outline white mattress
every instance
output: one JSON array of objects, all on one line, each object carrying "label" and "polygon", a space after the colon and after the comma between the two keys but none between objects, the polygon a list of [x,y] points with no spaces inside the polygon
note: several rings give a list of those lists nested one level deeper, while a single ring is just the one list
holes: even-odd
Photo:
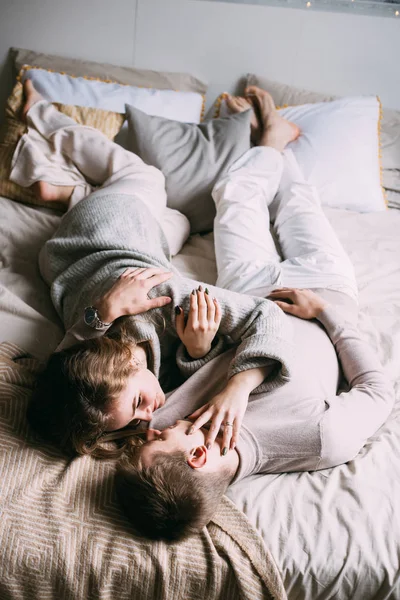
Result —
[{"label": "white mattress", "polygon": [[[327,214],[354,263],[360,290],[360,326],[385,366],[388,376],[394,379],[398,403],[390,419],[368,443],[355,461],[333,469],[311,473],[254,476],[232,487],[228,494],[244,511],[261,534],[272,553],[282,573],[289,600],[400,600],[400,289],[400,211],[389,210],[384,213],[360,214],[330,209]],[[47,287],[41,279],[37,267],[37,255],[41,246],[57,226],[59,218],[49,211],[30,208],[0,197],[0,341],[8,340],[18,344],[37,357],[44,358],[53,350],[63,335],[61,324],[52,307]],[[216,278],[212,233],[206,236],[193,236],[173,261],[183,274],[213,284]]]}]

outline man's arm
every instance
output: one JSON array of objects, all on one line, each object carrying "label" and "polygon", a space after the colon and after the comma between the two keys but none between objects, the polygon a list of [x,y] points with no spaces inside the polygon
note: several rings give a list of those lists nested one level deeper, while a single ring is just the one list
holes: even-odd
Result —
[{"label": "man's arm", "polygon": [[[386,420],[392,409],[394,402],[394,391],[392,383],[385,374],[376,353],[360,335],[359,331],[352,325],[346,322],[341,314],[316,294],[308,290],[285,289],[273,292],[270,297],[286,312],[300,318],[309,319],[316,318],[323,325],[335,348],[350,390],[325,400],[326,409],[321,421],[321,432],[322,448],[319,469],[331,467],[351,460],[365,444],[366,440],[376,432]],[[281,301],[288,298],[292,304]]]},{"label": "man's arm", "polygon": [[394,404],[394,389],[392,383],[384,372],[376,353],[361,337],[357,329],[344,321],[334,308],[328,307],[316,318],[321,322],[335,347],[345,379],[348,383],[350,391],[325,400],[327,408],[321,422],[321,431],[322,447],[320,468],[328,468],[348,461],[355,457],[365,443],[384,423],[390,414]]}]

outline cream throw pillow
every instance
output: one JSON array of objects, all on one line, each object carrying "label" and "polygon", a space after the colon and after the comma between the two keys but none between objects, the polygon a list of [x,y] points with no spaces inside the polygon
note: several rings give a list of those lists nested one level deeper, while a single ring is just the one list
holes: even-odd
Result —
[{"label": "cream throw pillow", "polygon": [[186,122],[199,123],[202,117],[204,109],[204,95],[196,92],[158,89],[141,87],[82,77],[76,77],[26,65],[21,71],[21,80],[31,79],[37,91],[46,99],[51,102],[59,102],[65,105],[72,105],[98,108],[123,114],[125,113],[125,104],[132,105],[148,114]]}]

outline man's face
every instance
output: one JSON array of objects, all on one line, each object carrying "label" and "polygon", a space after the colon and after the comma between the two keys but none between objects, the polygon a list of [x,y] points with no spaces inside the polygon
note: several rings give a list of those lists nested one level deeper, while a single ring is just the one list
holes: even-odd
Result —
[{"label": "man's face", "polygon": [[175,424],[161,431],[154,429],[148,429],[146,433],[146,441],[141,448],[140,455],[143,466],[151,466],[153,455],[158,452],[174,452],[178,450],[184,451],[188,455],[192,449],[199,446],[204,446],[205,442],[205,431],[200,429],[191,435],[187,434],[193,422],[186,420],[178,420]]},{"label": "man's face", "polygon": [[190,435],[187,434],[193,423],[187,420],[179,420],[173,425],[161,431],[153,429],[149,429],[146,434],[146,441],[140,449],[140,461],[143,467],[150,467],[153,463],[155,455],[161,452],[170,453],[180,451],[184,452],[188,465],[194,469],[202,469],[202,471],[210,473],[229,470],[233,477],[238,467],[239,461],[239,457],[236,450],[229,451],[227,455],[222,455],[223,435],[219,433],[210,449],[206,449],[205,440],[207,432],[207,428],[202,428]]}]

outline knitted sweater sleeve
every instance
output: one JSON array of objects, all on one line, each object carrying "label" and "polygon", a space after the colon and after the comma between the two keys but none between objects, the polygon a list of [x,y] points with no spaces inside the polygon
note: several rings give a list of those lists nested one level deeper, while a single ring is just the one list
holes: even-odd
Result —
[{"label": "knitted sweater sleeve", "polygon": [[[209,294],[218,299],[222,313],[222,320],[212,348],[205,357],[198,359],[191,358],[182,344],[178,347],[176,358],[178,367],[186,379],[204,365],[234,344],[236,348],[235,355],[229,366],[227,375],[228,379],[239,372],[258,367],[271,366],[271,359],[276,362],[276,367],[263,383],[253,392],[266,391],[279,386],[289,379],[293,356],[292,329],[288,318],[272,301],[240,294],[208,285]],[[189,279],[175,277],[158,289],[158,293],[172,296],[173,301],[167,310],[173,314],[175,305],[181,306],[186,316],[189,310],[190,294],[200,283]],[[175,315],[171,314],[171,324],[174,328]]]},{"label": "knitted sweater sleeve", "polygon": [[[260,386],[254,392],[267,391],[283,384],[289,379],[293,356],[292,329],[288,318],[272,301],[240,294],[202,283],[203,287],[207,286],[210,294],[218,299],[222,313],[222,320],[212,348],[204,358],[192,359],[187,353],[183,344],[179,344],[176,356],[177,365],[183,377],[187,378],[204,365],[234,344],[236,348],[235,355],[229,366],[227,375],[228,379],[239,372],[258,367],[271,366],[271,358],[277,365]],[[172,338],[178,338],[175,325],[175,306],[181,306],[187,316],[189,309],[190,293],[200,285],[197,281],[175,275],[172,279],[150,290],[149,297],[164,295],[172,297],[171,304],[155,311],[161,311],[163,319],[158,320],[162,325],[157,332],[162,345],[166,328]],[[94,330],[87,326],[81,318],[67,333],[58,350],[77,341],[103,335],[108,330]],[[140,316],[151,321],[155,321],[153,309]]]},{"label": "knitted sweater sleeve", "polygon": [[96,329],[92,328],[85,324],[83,316],[66,332],[64,337],[58,346],[56,351],[60,351],[69,347],[81,341],[94,338],[103,336],[109,329],[109,327],[104,327],[100,329]]}]

